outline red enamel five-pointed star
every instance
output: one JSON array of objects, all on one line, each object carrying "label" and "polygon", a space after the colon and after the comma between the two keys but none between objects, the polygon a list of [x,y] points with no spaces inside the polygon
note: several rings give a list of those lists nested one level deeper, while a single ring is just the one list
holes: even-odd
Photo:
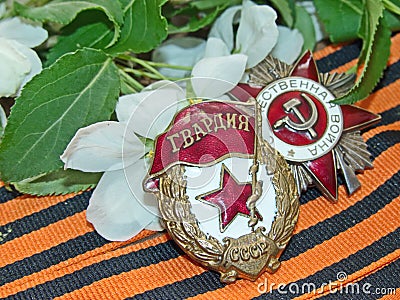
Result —
[{"label": "red enamel five-pointed star", "polygon": [[252,193],[252,183],[239,183],[235,177],[230,172],[224,164],[222,164],[221,177],[221,184],[219,189],[206,194],[201,195],[195,198],[203,200],[217,207],[220,211],[220,220],[221,232],[223,232],[226,228],[239,213],[245,216],[250,216],[250,212],[246,205],[248,199]]},{"label": "red enamel five-pointed star", "polygon": [[[331,151],[321,157],[302,163],[312,177],[315,183],[322,192],[325,195],[331,200],[337,200],[338,190],[336,160],[333,151]],[[351,105],[340,105],[343,117],[343,133],[360,130],[380,120],[380,116],[355,106]],[[310,79],[320,83],[319,73],[314,59],[311,52],[307,51],[294,67],[290,75]],[[251,96],[256,98],[257,96],[264,87],[256,88],[252,87],[246,84],[239,84],[238,86],[248,92]]]}]

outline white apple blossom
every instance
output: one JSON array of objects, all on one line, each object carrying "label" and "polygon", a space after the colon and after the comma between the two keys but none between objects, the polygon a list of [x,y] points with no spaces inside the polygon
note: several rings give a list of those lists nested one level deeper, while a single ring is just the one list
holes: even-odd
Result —
[{"label": "white apple blossom", "polygon": [[[257,5],[250,1],[244,0],[242,6],[236,6],[229,8],[217,19],[210,32],[205,54],[206,57],[228,55],[231,53],[241,53],[248,56],[246,69],[253,67],[263,60],[269,54],[291,65],[299,57],[304,41],[302,35],[297,29],[292,30],[288,27],[278,26],[275,23],[277,16],[275,11],[270,7],[266,5]],[[234,38],[233,26],[239,22],[236,38]],[[210,38],[215,38],[220,40],[212,39]]]},{"label": "white apple blossom", "polygon": [[[192,47],[193,40],[189,37],[169,40],[154,51],[153,59],[172,65],[193,66],[192,76],[204,76],[225,80],[226,72],[231,74],[229,81],[239,76],[244,83],[247,77],[243,69],[239,75],[237,66],[246,58],[245,69],[253,67],[263,60],[270,53],[277,58],[289,64],[293,63],[299,56],[304,42],[303,37],[297,29],[292,30],[286,27],[276,25],[277,14],[272,8],[266,5],[258,5],[248,0],[244,0],[242,5],[231,7],[225,10],[212,26],[205,46],[197,39],[196,46]],[[188,72],[163,68],[159,71],[166,76],[187,76]],[[239,23],[236,35],[233,28]],[[233,56],[239,53],[243,56]],[[221,67],[221,69],[216,68],[215,66]]]},{"label": "white apple blossom", "polygon": [[34,76],[42,71],[42,65],[40,60],[35,51],[31,49],[41,44],[47,39],[48,35],[46,30],[39,26],[34,26],[23,22],[17,17],[0,20],[0,97],[4,96],[8,97],[18,95],[23,86]]},{"label": "white apple blossom", "polygon": [[[136,235],[143,229],[161,230],[158,215],[157,202],[153,194],[144,193],[142,183],[147,173],[147,154],[151,152],[140,137],[155,140],[156,136],[164,132],[176,113],[182,106],[182,99],[187,103],[184,90],[175,83],[167,81],[160,81],[149,86],[139,93],[127,95],[120,97],[116,107],[117,121],[99,122],[78,130],[61,157],[64,167],[89,172],[104,172],[102,177],[92,195],[87,210],[87,220],[93,224],[97,232],[105,238],[111,240],[126,240]],[[191,78],[191,85],[199,90],[197,96],[208,97],[223,95],[237,85],[239,78],[232,82],[217,80],[207,87],[213,92],[208,93],[204,87],[204,83],[210,84],[209,78]],[[247,58],[240,54],[236,54],[242,57],[239,68],[243,69]]]},{"label": "white apple blossom", "polygon": [[[234,6],[225,10],[215,22],[210,31],[209,37],[218,38],[224,42],[229,53],[240,53],[248,56],[246,67],[250,68],[256,65],[269,54],[275,45],[278,39],[278,31],[276,23],[277,15],[275,11],[268,5],[257,5],[249,0],[244,0],[241,6]],[[237,22],[239,24],[235,38],[233,27]],[[216,54],[212,56],[218,56]]]},{"label": "white apple blossom", "polygon": [[[200,96],[208,98],[214,98],[222,95],[221,90],[230,91],[236,84],[240,82],[244,74],[248,56],[242,54],[238,54],[215,56],[208,56],[206,48],[206,57],[202,59],[193,67],[191,85],[196,96]],[[210,38],[207,43],[207,49],[210,45],[213,47],[217,47],[221,43],[219,39]]]},{"label": "white apple blossom", "polygon": [[[79,129],[67,147],[61,158],[67,168],[90,172],[104,172],[91,197],[87,211],[87,220],[93,224],[98,233],[107,239],[120,241],[128,239],[138,234],[143,228],[161,230],[157,214],[150,210],[152,206],[156,207],[155,199],[146,196],[142,188],[142,182],[147,171],[145,161],[147,149],[142,141],[138,136],[154,139],[157,133],[161,133],[167,126],[176,112],[178,99],[184,98],[184,92],[179,86],[171,82],[161,82],[154,86],[150,86],[143,92],[120,97],[116,109],[118,121],[108,121],[96,123],[84,128]],[[161,112],[166,120],[159,120],[154,124]],[[159,89],[152,90],[155,86]],[[170,110],[165,111],[169,106]]]}]

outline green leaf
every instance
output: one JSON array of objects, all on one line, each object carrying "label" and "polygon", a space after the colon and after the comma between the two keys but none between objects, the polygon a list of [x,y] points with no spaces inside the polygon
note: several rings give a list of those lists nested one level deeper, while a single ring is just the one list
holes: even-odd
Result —
[{"label": "green leaf", "polygon": [[361,23],[366,24],[365,27],[361,28],[360,36],[362,36],[364,40],[364,55],[363,53],[364,66],[360,77],[354,87],[346,94],[332,102],[339,104],[352,104],[367,97],[379,81],[386,66],[390,53],[390,49],[391,39],[390,41],[391,32],[385,23],[383,16],[383,6],[381,2],[373,0],[366,0],[365,15],[365,20]]},{"label": "green leaf", "polygon": [[60,38],[57,44],[52,48],[50,50],[47,56],[46,66],[49,66],[55,62],[59,58],[64,54],[74,52],[79,49],[85,48],[104,49],[110,42],[112,38],[111,32],[104,23],[97,23],[93,24],[90,24],[78,29],[74,34]]},{"label": "green leaf", "polygon": [[120,84],[121,88],[120,93],[121,91],[121,94],[125,95],[138,92],[121,76]]},{"label": "green leaf", "polygon": [[57,170],[63,165],[59,157],[78,129],[96,122],[109,119],[115,107],[119,92],[119,81],[118,70],[110,58],[101,51],[90,49],[82,49],[72,54],[68,54],[59,59],[50,67],[44,70],[27,84],[12,109],[2,142],[0,146],[0,171],[2,180],[9,182],[17,182]]},{"label": "green leaf", "polygon": [[293,10],[294,4],[293,6],[294,1],[292,0],[287,1],[277,0],[270,0],[270,1],[274,7],[278,10],[283,20],[288,27],[292,27],[294,23],[294,19],[295,11]]},{"label": "green leaf", "polygon": [[221,6],[223,6],[227,4],[229,4],[229,2],[235,2],[239,5],[240,1],[236,1],[228,0],[230,1],[224,0],[196,0],[188,3],[192,7],[197,9],[198,10],[206,10]]},{"label": "green leaf", "polygon": [[169,22],[168,29],[168,33],[170,34],[190,32],[194,32],[206,26],[211,24],[218,16],[221,11],[226,7],[224,6],[219,6],[209,12],[201,12],[193,8],[189,7],[180,10],[176,12],[176,15],[187,16],[188,20],[184,25],[177,26]]},{"label": "green leaf", "polygon": [[329,36],[331,41],[335,43],[351,40],[358,38],[358,30],[360,26],[363,15],[364,7],[364,0],[315,0],[314,3],[321,21],[322,21]]},{"label": "green leaf", "polygon": [[395,14],[400,15],[400,0],[382,0],[383,6],[384,4],[385,9]]},{"label": "green leaf", "polygon": [[136,53],[146,52],[152,50],[162,42],[167,36],[167,21],[161,14],[161,6],[162,2],[159,0],[131,0],[125,9],[124,25],[121,30],[121,35],[117,43],[107,51],[115,54],[124,52],[130,50]]},{"label": "green leaf", "polygon": [[49,195],[63,195],[69,193],[74,193],[91,188],[96,186],[102,175],[102,173],[85,173],[80,171],[67,169],[69,170],[58,169],[59,170],[31,179],[27,179],[14,184],[15,188],[22,193],[40,196]]},{"label": "green leaf", "polygon": [[316,37],[314,25],[311,17],[305,9],[306,8],[296,5],[295,9],[296,13],[296,19],[294,24],[294,28],[298,29],[302,35],[304,40],[303,48],[303,52],[307,50],[313,50],[315,46],[316,42]]},{"label": "green leaf", "polygon": [[37,7],[30,7],[14,2],[14,8],[17,14],[21,16],[32,20],[41,22],[50,21],[65,25],[73,21],[79,13],[88,10],[93,10],[93,9],[102,11],[114,25],[114,37],[111,43],[112,44],[118,39],[120,28],[123,22],[123,11],[119,1],[97,0],[86,0],[82,1],[67,1],[51,2],[43,6]]},{"label": "green leaf", "polygon": [[[178,9],[170,3],[163,8],[164,14],[168,20],[168,34],[194,32],[209,25],[218,17],[221,12],[229,6],[242,4],[240,0],[199,0],[190,2],[185,6]],[[178,22],[175,21],[176,18]]]},{"label": "green leaf", "polygon": [[392,31],[399,31],[400,29],[400,17],[395,15],[392,13],[386,10],[384,12],[384,18],[386,23],[391,30]]}]

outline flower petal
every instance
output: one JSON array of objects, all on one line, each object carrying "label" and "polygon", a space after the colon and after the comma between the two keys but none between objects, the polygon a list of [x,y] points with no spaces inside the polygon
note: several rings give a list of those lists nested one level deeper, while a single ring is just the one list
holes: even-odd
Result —
[{"label": "flower petal", "polygon": [[149,212],[154,216],[151,221],[146,227],[146,229],[155,230],[163,230],[159,218],[160,214],[158,206],[158,200],[154,194],[150,193],[144,192],[143,185],[143,181],[148,172],[148,170],[150,167],[149,160],[145,158],[140,160],[136,163],[124,169],[126,178],[130,189],[142,206]]},{"label": "flower petal", "polygon": [[4,96],[8,97],[14,95],[18,90],[25,77],[31,70],[31,66],[28,58],[14,47],[16,43],[0,37],[0,97]]},{"label": "flower petal", "polygon": [[46,30],[39,26],[33,26],[29,24],[23,22],[17,17],[3,20],[0,23],[0,37],[2,37],[10,40],[14,40],[28,47],[32,48],[37,46],[43,43],[47,39],[48,35]]},{"label": "flower petal", "polygon": [[158,89],[167,88],[175,88],[180,91],[180,86],[176,87],[177,82],[173,82],[168,80],[158,80],[146,86],[142,91],[154,91]]},{"label": "flower petal", "polygon": [[0,127],[1,125],[0,132],[0,138],[3,135],[5,127],[6,127],[7,123],[7,117],[5,112],[2,106],[0,104]]},{"label": "flower petal", "polygon": [[16,49],[28,59],[30,63],[30,72],[26,75],[22,81],[18,91],[17,90],[17,95],[19,95],[21,91],[21,90],[27,82],[31,80],[34,76],[40,73],[42,69],[42,63],[39,57],[35,51],[24,45],[14,41],[9,41],[14,44],[13,45],[15,49]]},{"label": "flower petal", "polygon": [[278,36],[278,30],[275,21],[277,18],[276,12],[270,7],[266,5],[244,5],[241,16],[240,24],[238,30],[236,40],[236,49],[242,53],[248,55],[247,68],[253,67],[263,60],[270,52],[277,42]]},{"label": "flower petal", "polygon": [[164,84],[160,86],[160,82],[153,86],[157,89],[150,91],[145,91],[135,94],[131,94],[120,97],[116,109],[117,116],[120,121],[129,122],[129,128],[142,136],[153,139],[159,134],[163,132],[170,123],[177,111],[178,105],[178,101],[185,99],[185,95],[182,89],[177,84],[167,81],[163,81]]},{"label": "flower petal", "polygon": [[230,55],[230,53],[226,45],[222,40],[218,38],[210,37],[207,41],[204,57],[211,57],[226,56]]},{"label": "flower petal", "polygon": [[279,34],[278,41],[271,53],[271,55],[286,63],[290,65],[293,64],[301,53],[304,42],[303,36],[297,29],[291,30],[290,28],[282,26],[278,26]]},{"label": "flower petal", "polygon": [[141,141],[137,138],[135,134],[126,132],[126,124],[116,122],[109,121],[96,123],[84,128],[80,128],[69,144],[60,159],[65,163],[65,168],[69,168],[89,172],[98,172],[116,170],[121,169],[125,166],[130,165],[139,160],[144,154],[145,147]]},{"label": "flower petal", "polygon": [[226,45],[229,52],[233,51],[234,45],[234,41],[233,24],[238,23],[239,18],[239,14],[243,6],[234,6],[225,10],[217,19],[210,30],[209,37],[213,37],[221,39]]},{"label": "flower petal", "polygon": [[159,221],[162,221],[158,218],[151,223],[145,227],[145,229],[155,231],[161,231],[165,229],[161,222]]},{"label": "flower petal", "polygon": [[227,92],[237,85],[244,73],[247,59],[247,55],[237,54],[226,56],[204,58],[197,63],[193,69],[192,74],[193,78],[191,80],[192,86],[195,93],[198,97],[213,98],[219,97]]},{"label": "flower petal", "polygon": [[141,188],[141,183],[143,179],[145,170],[143,166],[143,160],[142,160],[131,166],[132,171],[130,173],[140,185],[140,189],[135,189],[133,193],[129,186],[125,176],[124,170],[105,172],[98,185],[95,189],[89,203],[86,214],[87,220],[93,224],[97,232],[106,239],[116,241],[122,241],[127,240],[136,235],[147,226],[156,221],[158,216],[148,210],[144,203],[146,196],[150,196],[155,197],[151,194],[145,194]]},{"label": "flower petal", "polygon": [[[158,48],[153,51],[152,58],[153,61],[166,63],[172,65],[183,66],[187,66],[191,67],[199,60],[203,57],[206,42],[202,39],[193,37],[182,37],[180,38],[169,39],[158,47]],[[190,71],[184,70],[179,70],[167,68],[160,68],[159,71],[165,76],[169,77],[182,78],[188,76],[190,73]]]}]

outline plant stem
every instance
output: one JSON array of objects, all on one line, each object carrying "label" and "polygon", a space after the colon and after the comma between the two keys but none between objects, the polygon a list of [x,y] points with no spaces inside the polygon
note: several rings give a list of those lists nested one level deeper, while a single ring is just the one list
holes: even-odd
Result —
[{"label": "plant stem", "polygon": [[132,62],[134,62],[142,66],[151,72],[156,75],[161,79],[167,80],[165,79],[168,79],[157,70],[152,66],[149,64],[144,60],[139,59],[135,57],[132,57]]},{"label": "plant stem", "polygon": [[121,76],[122,76],[126,83],[130,85],[135,91],[140,91],[145,87],[136,80],[127,74],[124,70],[120,69],[119,72]]},{"label": "plant stem", "polygon": [[399,7],[389,0],[384,0],[382,1],[383,3],[385,8],[394,13],[398,15],[400,15],[400,7]]},{"label": "plant stem", "polygon": [[133,74],[134,75],[140,77],[146,77],[157,80],[165,80],[174,81],[188,79],[187,77],[184,78],[168,77],[163,76],[163,78],[161,78],[157,75],[144,71],[132,68],[125,68],[127,67],[123,68],[124,72]]},{"label": "plant stem", "polygon": [[165,63],[149,61],[147,61],[148,64],[156,67],[165,68],[173,69],[184,70],[190,71],[194,68],[193,67],[187,66],[173,65]]},{"label": "plant stem", "polygon": [[160,76],[159,76],[155,74],[140,70],[132,68],[123,68],[123,71],[126,73],[130,73],[139,77],[147,77],[153,79],[159,79],[157,80],[164,79],[168,79],[164,76],[163,75],[161,79]]},{"label": "plant stem", "polygon": [[120,90],[122,94],[128,94],[137,93],[138,91],[133,88],[125,79],[121,79],[121,90]]},{"label": "plant stem", "polygon": [[191,71],[193,67],[189,66],[173,65],[165,63],[159,62],[150,61],[141,59],[124,54],[118,56],[118,58],[125,60],[130,60],[128,61],[134,62],[143,66],[147,69],[147,66],[153,67],[166,68],[174,69]]}]

